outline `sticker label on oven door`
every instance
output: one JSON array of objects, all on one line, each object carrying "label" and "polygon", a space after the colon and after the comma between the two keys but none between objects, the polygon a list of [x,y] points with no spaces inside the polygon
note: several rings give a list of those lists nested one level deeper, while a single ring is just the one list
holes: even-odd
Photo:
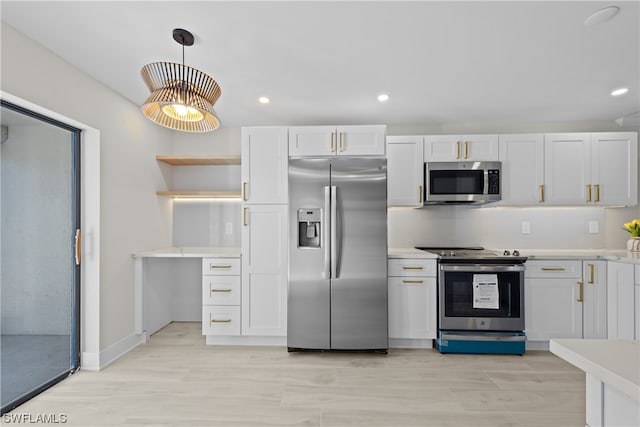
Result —
[{"label": "sticker label on oven door", "polygon": [[497,274],[473,274],[473,309],[499,309],[499,291]]}]

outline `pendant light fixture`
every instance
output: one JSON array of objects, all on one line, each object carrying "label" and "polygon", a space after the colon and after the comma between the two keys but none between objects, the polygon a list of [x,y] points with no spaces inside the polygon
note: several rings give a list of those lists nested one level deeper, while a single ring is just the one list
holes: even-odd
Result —
[{"label": "pendant light fixture", "polygon": [[213,106],[220,96],[221,90],[217,82],[205,73],[184,64],[184,47],[194,45],[194,37],[189,31],[182,29],[173,29],[173,39],[182,46],[182,64],[167,62],[157,62],[145,65],[141,71],[142,77],[151,93],[141,108],[144,115],[151,120],[160,125],[177,130],[191,132],[206,132],[215,130],[220,126],[220,122],[214,110]]}]

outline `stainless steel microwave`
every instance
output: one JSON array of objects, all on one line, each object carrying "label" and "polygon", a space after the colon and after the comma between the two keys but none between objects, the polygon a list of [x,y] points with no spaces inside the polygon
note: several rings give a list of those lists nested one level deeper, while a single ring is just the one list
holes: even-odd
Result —
[{"label": "stainless steel microwave", "polygon": [[477,162],[425,162],[424,167],[424,205],[443,204],[481,204],[501,200],[501,162],[494,162],[481,161]]}]

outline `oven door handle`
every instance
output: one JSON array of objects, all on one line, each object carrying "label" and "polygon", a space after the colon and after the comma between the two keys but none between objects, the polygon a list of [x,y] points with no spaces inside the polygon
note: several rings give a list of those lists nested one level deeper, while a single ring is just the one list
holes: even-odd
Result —
[{"label": "oven door handle", "polygon": [[525,272],[525,265],[489,265],[467,264],[440,264],[440,270],[444,272],[465,272],[476,273],[509,272]]},{"label": "oven door handle", "polygon": [[514,334],[496,333],[486,332],[466,334],[459,334],[444,332],[442,332],[440,338],[442,340],[454,340],[477,341],[500,341],[521,342],[526,341],[526,336],[523,334]]}]

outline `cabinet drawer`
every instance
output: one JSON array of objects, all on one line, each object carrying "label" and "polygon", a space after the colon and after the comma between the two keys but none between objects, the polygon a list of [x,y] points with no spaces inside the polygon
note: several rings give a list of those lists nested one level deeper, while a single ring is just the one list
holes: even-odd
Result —
[{"label": "cabinet drawer", "polygon": [[240,335],[241,328],[240,327],[240,306],[203,306],[202,327],[202,335]]},{"label": "cabinet drawer", "polygon": [[202,275],[240,275],[240,258],[203,258],[202,263]]},{"label": "cabinet drawer", "polygon": [[209,275],[207,276],[203,276],[202,283],[202,305],[240,305],[240,276],[219,276]]},{"label": "cabinet drawer", "polygon": [[525,277],[532,277],[543,278],[547,277],[560,278],[575,278],[577,279],[582,277],[582,261],[578,260],[535,260],[533,261],[527,261],[525,265],[526,268],[525,273]]},{"label": "cabinet drawer", "polygon": [[388,259],[388,276],[431,276],[435,277],[437,274],[437,262],[433,259],[419,259],[397,258]]}]

